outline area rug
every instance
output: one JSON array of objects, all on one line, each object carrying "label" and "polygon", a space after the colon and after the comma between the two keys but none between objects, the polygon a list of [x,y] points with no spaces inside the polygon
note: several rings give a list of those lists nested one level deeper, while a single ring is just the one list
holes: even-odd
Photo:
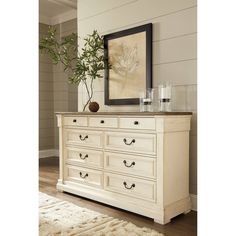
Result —
[{"label": "area rug", "polygon": [[84,236],[163,236],[163,234],[151,229],[143,227],[143,228],[137,226],[129,222],[121,220],[84,208],[82,208],[76,205],[66,201],[64,201],[40,192],[39,195],[39,236],[78,236],[76,235]]}]

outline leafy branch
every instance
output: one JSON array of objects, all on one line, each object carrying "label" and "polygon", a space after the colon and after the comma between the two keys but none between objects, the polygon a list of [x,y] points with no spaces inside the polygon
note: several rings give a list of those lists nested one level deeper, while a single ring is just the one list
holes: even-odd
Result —
[{"label": "leafy branch", "polygon": [[[97,78],[102,78],[101,72],[108,66],[110,69],[112,65],[106,65],[105,61],[106,59],[104,55],[104,44],[103,37],[99,35],[95,29],[93,33],[84,38],[85,43],[83,47],[79,53],[78,36],[76,33],[72,33],[72,34],[59,40],[56,37],[56,29],[53,27],[49,27],[48,34],[46,37],[40,40],[39,48],[42,53],[48,54],[54,64],[62,63],[64,67],[64,71],[68,73],[68,82],[79,86],[80,82],[84,84],[86,91],[88,95],[88,100],[84,106],[83,111],[85,111],[86,107],[90,102],[93,96],[93,81]],[[89,85],[89,78],[91,79]]]}]

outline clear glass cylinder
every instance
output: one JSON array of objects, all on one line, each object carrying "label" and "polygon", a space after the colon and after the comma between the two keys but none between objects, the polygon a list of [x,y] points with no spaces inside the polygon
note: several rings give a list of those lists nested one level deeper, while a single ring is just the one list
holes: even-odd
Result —
[{"label": "clear glass cylinder", "polygon": [[159,109],[157,110],[164,112],[169,112],[173,109],[171,108],[172,98],[172,87],[170,83],[168,82],[164,84],[160,84],[158,87],[158,93]]},{"label": "clear glass cylinder", "polygon": [[140,95],[140,112],[152,112],[153,110],[153,94],[154,90],[152,88],[148,88],[145,92],[141,92]]}]

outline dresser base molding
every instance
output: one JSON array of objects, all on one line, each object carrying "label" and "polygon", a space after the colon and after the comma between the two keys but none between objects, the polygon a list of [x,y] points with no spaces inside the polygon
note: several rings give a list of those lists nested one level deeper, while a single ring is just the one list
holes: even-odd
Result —
[{"label": "dresser base molding", "polygon": [[63,187],[63,183],[62,179],[58,179],[57,186],[56,187],[59,192],[64,192]]},{"label": "dresser base molding", "polygon": [[170,222],[172,218],[180,214],[188,212],[191,210],[190,197],[185,198],[175,202],[167,206],[163,209],[157,204],[151,203],[151,202],[147,204],[145,201],[135,199],[111,192],[107,192],[107,191],[78,184],[71,183],[66,181],[64,185],[60,179],[57,184],[57,190],[61,192],[66,192],[70,193],[103,203],[116,207],[135,213],[154,219],[154,222],[161,224],[166,224]]},{"label": "dresser base molding", "polygon": [[190,212],[191,210],[191,206],[190,197],[185,197],[187,198],[182,199],[171,204],[165,207],[165,209],[161,212],[163,213],[158,215],[160,216],[156,218],[154,218],[154,221],[160,224],[166,224],[170,222],[172,218],[178,215],[183,213],[186,214]]}]

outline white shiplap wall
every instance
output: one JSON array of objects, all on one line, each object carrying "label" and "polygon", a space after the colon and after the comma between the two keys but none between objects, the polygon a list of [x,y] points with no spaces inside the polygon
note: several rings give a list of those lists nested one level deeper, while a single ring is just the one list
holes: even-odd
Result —
[{"label": "white shiplap wall", "polygon": [[[193,111],[192,128],[190,142],[190,193],[197,194],[197,1],[195,0],[100,0],[78,0],[78,29],[79,35],[82,39],[96,28],[102,34],[106,34],[130,28],[148,23],[153,23],[153,83],[154,87],[165,81],[171,81],[174,87],[173,92],[173,109],[183,111]],[[135,111],[140,108],[137,106],[104,106],[104,82],[102,78],[95,82],[94,95],[94,99],[100,104],[101,110],[112,111]],[[82,111],[82,106],[86,96],[82,87],[78,88],[78,110]]]}]

